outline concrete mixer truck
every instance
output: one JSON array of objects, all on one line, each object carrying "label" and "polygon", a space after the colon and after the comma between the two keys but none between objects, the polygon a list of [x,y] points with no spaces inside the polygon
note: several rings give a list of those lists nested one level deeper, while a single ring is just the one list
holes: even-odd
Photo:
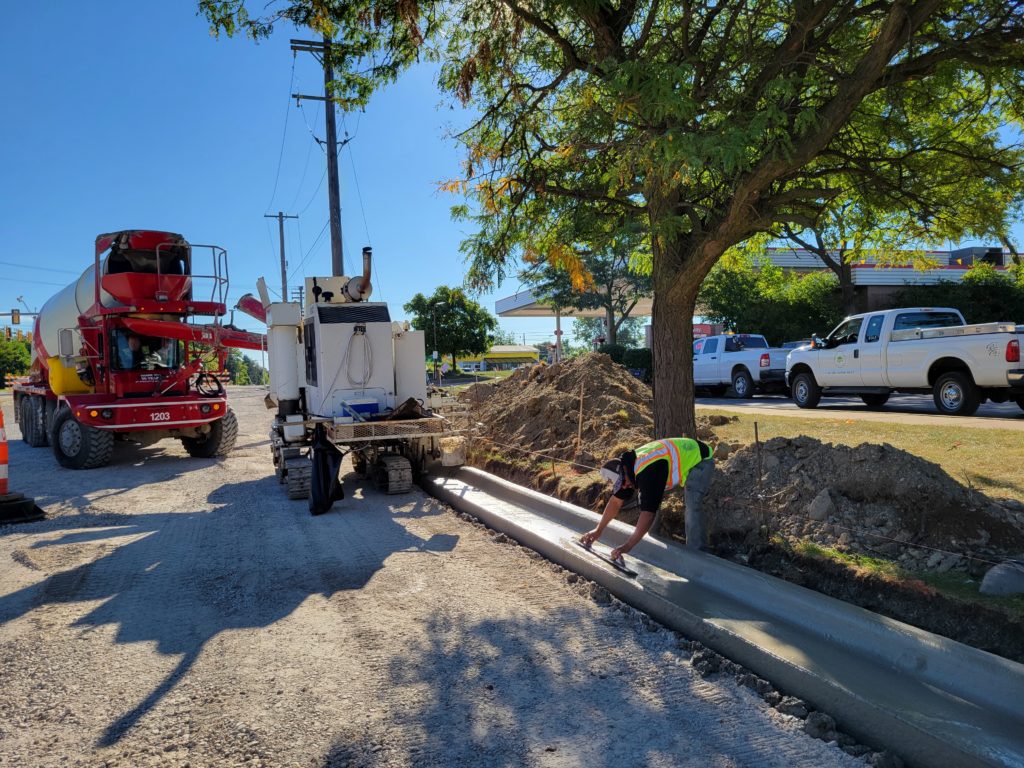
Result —
[{"label": "concrete mixer truck", "polygon": [[[33,447],[51,445],[58,463],[77,470],[108,464],[116,441],[125,440],[147,445],[164,438],[178,438],[192,457],[224,456],[234,446],[238,423],[228,407],[225,389],[216,377],[204,371],[207,362],[219,357],[222,364],[227,347],[262,349],[266,338],[221,324],[228,287],[227,254],[220,246],[189,244],[181,235],[162,231],[132,230],[100,235],[96,240],[94,261],[77,280],[46,301],[35,321],[30,377],[13,387],[15,414],[25,441]],[[208,254],[213,264],[208,275],[194,272],[194,254]],[[213,317],[213,323],[197,324],[200,317]]]}]

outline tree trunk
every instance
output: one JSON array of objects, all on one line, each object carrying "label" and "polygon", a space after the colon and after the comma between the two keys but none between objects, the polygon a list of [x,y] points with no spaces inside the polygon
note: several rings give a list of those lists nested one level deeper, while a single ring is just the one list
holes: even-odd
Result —
[{"label": "tree trunk", "polygon": [[655,438],[682,437],[694,437],[696,433],[692,356],[693,334],[692,323],[700,286],[707,271],[700,266],[695,248],[692,253],[670,254],[659,248],[654,253],[654,290],[652,328],[652,348],[654,371],[654,406]]},{"label": "tree trunk", "polygon": [[837,274],[839,279],[842,295],[842,307],[845,315],[857,314],[855,290],[852,278],[852,265],[844,259],[838,266]]},{"label": "tree trunk", "polygon": [[605,307],[606,343],[610,345],[616,343],[617,335],[617,329],[615,323],[614,309]]}]

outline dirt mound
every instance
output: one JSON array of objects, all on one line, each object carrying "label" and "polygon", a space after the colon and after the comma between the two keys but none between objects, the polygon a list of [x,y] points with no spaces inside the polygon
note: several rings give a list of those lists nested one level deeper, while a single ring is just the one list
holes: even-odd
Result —
[{"label": "dirt mound", "polygon": [[[470,410],[472,422],[477,426],[473,461],[483,468],[577,504],[596,509],[602,505],[608,488],[595,469],[605,460],[653,439],[652,390],[605,354],[591,353],[561,363],[518,370],[503,382],[474,384],[461,393],[458,400]],[[731,421],[732,417],[698,417],[698,438],[713,441],[712,425]],[[582,431],[580,419],[582,390]],[[552,457],[567,463],[551,462]]]},{"label": "dirt mound", "polygon": [[[604,354],[592,353],[568,361],[548,366],[540,365],[518,370],[499,384],[475,384],[460,395],[460,401],[470,406],[477,422],[483,425],[482,436],[510,449],[517,448],[540,452],[560,459],[571,460],[576,456],[578,434],[582,451],[600,458],[652,440],[651,389]],[[582,398],[582,430],[580,434],[581,394]]]},{"label": "dirt mound", "polygon": [[[549,366],[541,365],[519,370],[500,383],[474,384],[460,394],[459,401],[470,407],[477,423],[482,425],[482,436],[508,448],[528,449],[566,460],[576,459],[578,436],[582,463],[591,465],[653,439],[652,393],[650,388],[604,354],[590,353],[571,360]],[[698,437],[712,440],[711,419],[698,418]]]},{"label": "dirt mound", "polygon": [[1024,515],[994,502],[951,477],[940,466],[886,444],[864,444],[854,447],[826,444],[808,437],[774,438],[760,446],[745,446],[720,465],[707,499],[710,516],[717,533],[741,533],[764,526],[791,539],[810,539],[821,544],[899,560],[912,569],[943,571],[972,566],[969,558],[990,559],[1024,552]]}]

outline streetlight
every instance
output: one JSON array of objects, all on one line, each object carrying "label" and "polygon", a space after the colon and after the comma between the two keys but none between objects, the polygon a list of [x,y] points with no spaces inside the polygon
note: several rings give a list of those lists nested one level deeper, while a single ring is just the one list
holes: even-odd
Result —
[{"label": "streetlight", "polygon": [[439,307],[448,306],[446,302],[439,302],[431,306],[431,310],[433,327],[433,347],[434,371],[435,385],[440,387],[440,381],[438,367],[439,358],[436,319],[436,309]]}]

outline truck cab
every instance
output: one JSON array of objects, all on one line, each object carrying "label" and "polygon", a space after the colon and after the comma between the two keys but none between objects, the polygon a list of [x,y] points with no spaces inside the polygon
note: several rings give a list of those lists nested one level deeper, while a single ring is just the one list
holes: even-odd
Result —
[{"label": "truck cab", "polygon": [[814,337],[810,346],[792,350],[787,361],[787,380],[797,406],[813,409],[823,395],[858,395],[870,407],[881,407],[893,392],[932,393],[938,410],[949,415],[970,415],[986,398],[1000,403],[1013,398],[1024,407],[1024,391],[1021,387],[1020,354],[1021,332],[1013,323],[991,323],[968,325],[957,309],[920,307],[885,310],[855,315],[845,319],[824,338]]}]

